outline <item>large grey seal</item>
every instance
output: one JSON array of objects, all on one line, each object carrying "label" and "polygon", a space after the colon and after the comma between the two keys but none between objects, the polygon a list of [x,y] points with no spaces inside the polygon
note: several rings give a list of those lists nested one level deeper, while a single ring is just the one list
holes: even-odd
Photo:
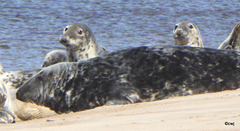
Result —
[{"label": "large grey seal", "polygon": [[63,34],[60,39],[60,43],[66,47],[66,49],[68,56],[68,61],[72,62],[76,62],[79,60],[85,60],[99,56],[107,53],[107,51],[98,44],[96,43],[94,34],[93,33],[90,28],[86,25],[84,24],[77,23],[66,26],[66,27],[63,32]]},{"label": "large grey seal", "polygon": [[240,51],[240,23],[239,23],[236,25],[235,26],[228,37],[227,36],[227,40],[226,38],[218,48],[219,49],[227,49]]},{"label": "large grey seal", "polygon": [[42,69],[39,73],[30,79],[21,86],[17,93],[17,98],[22,101],[29,102],[33,102],[38,105],[42,105],[50,108],[58,113],[64,113],[72,111],[78,111],[92,108],[108,104],[123,104],[139,102],[165,99],[170,97],[213,92],[236,89],[240,87],[240,54],[236,51],[212,49],[208,48],[197,48],[176,46],[174,47],[140,47],[114,52],[110,54],[84,61],[75,62],[61,63]]},{"label": "large grey seal", "polygon": [[61,62],[66,62],[68,58],[67,55],[66,51],[62,50],[52,50],[54,51],[50,51],[45,57],[41,67],[47,67],[54,64]]},{"label": "large grey seal", "polygon": [[200,32],[197,26],[197,25],[192,22],[182,21],[184,22],[177,23],[174,28],[173,30],[173,34],[175,41],[175,45],[183,45],[197,47],[203,47],[203,44]]}]

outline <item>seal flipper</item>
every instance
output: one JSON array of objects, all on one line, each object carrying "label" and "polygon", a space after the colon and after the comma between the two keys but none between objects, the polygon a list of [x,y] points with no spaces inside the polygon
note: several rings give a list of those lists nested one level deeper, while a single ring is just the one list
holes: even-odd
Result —
[{"label": "seal flipper", "polygon": [[140,94],[138,90],[135,88],[132,87],[134,86],[128,86],[131,84],[127,83],[121,83],[121,84],[114,86],[115,87],[110,89],[112,89],[109,93],[109,97],[107,101],[106,100],[106,105],[114,105],[125,104],[129,104],[133,103],[142,102],[142,101],[139,94]]},{"label": "seal flipper", "polygon": [[15,123],[16,121],[16,117],[12,112],[6,111],[1,110],[0,113],[0,123]]},{"label": "seal flipper", "polygon": [[8,91],[3,83],[0,80],[0,123],[15,123],[16,121],[16,116],[11,110],[11,96],[9,96]]}]

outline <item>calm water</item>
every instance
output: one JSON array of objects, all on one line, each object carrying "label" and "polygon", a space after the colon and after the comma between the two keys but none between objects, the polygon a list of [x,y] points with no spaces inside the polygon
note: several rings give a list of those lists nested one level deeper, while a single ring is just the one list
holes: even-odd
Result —
[{"label": "calm water", "polygon": [[64,47],[57,42],[64,27],[69,24],[79,22],[87,24],[92,29],[99,44],[110,50],[117,50],[130,47],[135,47],[145,45],[173,45],[174,41],[172,35],[172,29],[176,23],[186,20],[195,22],[200,29],[205,47],[217,48],[222,41],[228,36],[235,24],[239,23],[240,13],[240,2],[237,0],[210,0],[206,1],[201,0],[197,1],[179,0],[138,0],[134,1],[126,0],[98,0],[97,2],[92,0],[45,0],[1,0],[0,17],[1,26],[0,33],[0,62],[6,70],[22,70],[39,68],[46,53],[55,49],[63,49]]}]

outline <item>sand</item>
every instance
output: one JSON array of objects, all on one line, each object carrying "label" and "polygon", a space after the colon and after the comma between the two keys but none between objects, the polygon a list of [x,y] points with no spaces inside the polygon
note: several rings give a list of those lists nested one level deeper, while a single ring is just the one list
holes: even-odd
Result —
[{"label": "sand", "polygon": [[50,117],[14,123],[15,124],[0,124],[0,131],[46,131],[71,131],[75,130],[88,131],[111,131],[115,130],[119,131],[134,130],[140,131],[169,130],[240,130],[240,88],[239,90],[218,92],[219,93],[210,93],[190,96],[176,97],[164,100],[126,105],[104,106],[84,111],[73,113],[58,115]]}]

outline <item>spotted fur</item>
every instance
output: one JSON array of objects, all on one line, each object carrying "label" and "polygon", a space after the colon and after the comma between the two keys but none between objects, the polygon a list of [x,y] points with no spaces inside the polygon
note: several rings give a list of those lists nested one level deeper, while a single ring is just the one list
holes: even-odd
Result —
[{"label": "spotted fur", "polygon": [[63,34],[60,39],[60,43],[66,47],[66,51],[68,56],[68,61],[71,62],[76,62],[80,60],[85,60],[99,56],[107,53],[107,51],[98,44],[96,42],[95,37],[93,33],[89,27],[83,24],[77,23],[66,26],[63,32]]},{"label": "spotted fur", "polygon": [[226,50],[220,50],[205,48],[199,48],[177,46],[173,47],[141,47],[114,52],[108,55],[91,59],[87,61],[68,63],[60,63],[42,70],[36,75],[21,86],[17,93],[17,99],[27,102],[33,102],[38,105],[42,105],[50,108],[58,113],[65,113],[73,111],[79,111],[92,108],[99,106],[111,104],[124,104],[165,99],[171,97],[198,94],[210,92],[216,92],[226,90],[232,90],[240,87],[240,55],[238,52]]}]

